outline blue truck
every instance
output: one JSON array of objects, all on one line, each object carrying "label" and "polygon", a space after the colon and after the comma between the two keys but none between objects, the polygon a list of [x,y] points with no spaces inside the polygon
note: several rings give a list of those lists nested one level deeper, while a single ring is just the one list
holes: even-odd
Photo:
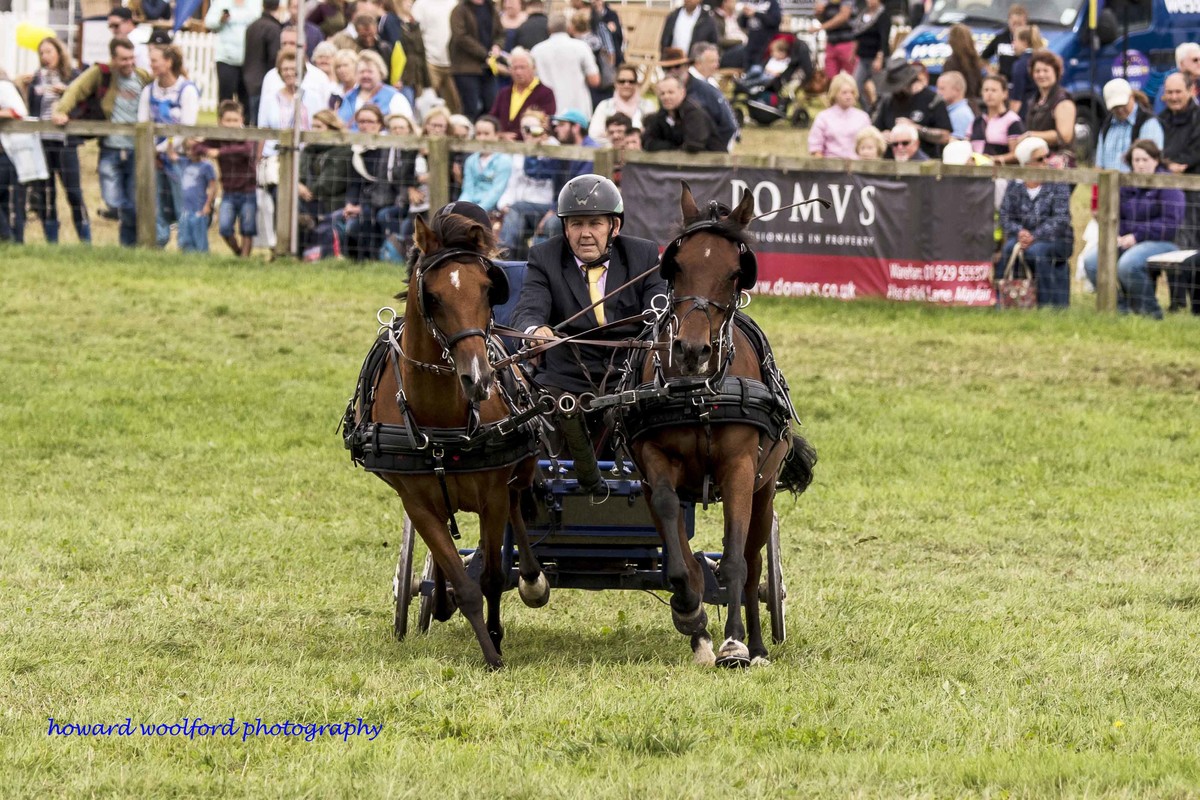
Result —
[{"label": "blue truck", "polygon": [[[1050,50],[1061,56],[1064,66],[1062,84],[1072,94],[1078,106],[1077,149],[1085,156],[1089,154],[1105,110],[1102,99],[1102,85],[1115,77],[1123,77],[1158,103],[1158,94],[1166,75],[1175,70],[1175,46],[1190,41],[1200,41],[1200,0],[1098,0],[1095,28],[1090,27],[1089,3],[1085,0],[1024,0],[1030,22],[1038,26]],[[942,62],[949,56],[948,31],[952,24],[963,23],[972,29],[979,52],[1005,27],[1012,0],[990,2],[975,0],[937,0],[900,46],[910,60],[923,62],[934,75],[940,73]]]}]

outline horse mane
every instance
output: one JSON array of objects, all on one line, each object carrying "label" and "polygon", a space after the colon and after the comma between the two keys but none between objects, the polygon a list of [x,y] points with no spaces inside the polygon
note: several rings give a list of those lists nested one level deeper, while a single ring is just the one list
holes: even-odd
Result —
[{"label": "horse mane", "polygon": [[[437,250],[420,254],[422,258],[447,249],[462,249],[478,253],[488,259],[494,258],[498,252],[498,245],[492,228],[462,215],[452,213],[435,215],[430,226],[431,232],[440,244]],[[407,260],[407,279],[411,282],[413,271],[421,259],[415,257],[419,251],[415,247]]]}]

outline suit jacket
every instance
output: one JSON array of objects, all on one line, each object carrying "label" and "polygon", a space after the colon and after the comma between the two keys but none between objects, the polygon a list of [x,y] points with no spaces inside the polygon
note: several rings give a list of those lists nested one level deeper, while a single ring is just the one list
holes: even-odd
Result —
[{"label": "suit jacket", "polygon": [[[524,283],[512,317],[512,327],[523,330],[544,325],[554,327],[590,304],[587,282],[568,247],[565,237],[560,235],[533,247],[530,251]],[[544,354],[544,362],[536,377],[537,383],[575,393],[596,390],[604,379],[615,351],[609,348],[566,345],[551,348]],[[606,292],[614,290],[636,276],[657,269],[658,247],[653,241],[622,235],[614,238],[605,286]],[[649,307],[653,296],[666,293],[666,283],[656,274],[608,299],[604,305],[606,321],[611,322],[640,314]],[[597,333],[595,338],[618,340],[638,335],[642,327],[641,321]],[[590,311],[561,330],[565,336],[597,327],[595,312]],[[618,353],[614,369],[619,370],[626,354]],[[577,362],[574,349],[587,369],[586,375]]]},{"label": "suit jacket", "polygon": [[[715,45],[719,45],[719,34],[716,20],[708,10],[703,7],[694,27],[691,42],[691,47],[700,42],[709,42]],[[676,21],[683,7],[680,7],[671,12],[666,19],[660,39],[660,51],[672,46]]]},{"label": "suit jacket", "polygon": [[280,47],[280,42],[283,25],[271,14],[265,13],[247,27],[245,35],[245,54],[242,72],[245,85],[250,96],[260,96],[264,75],[276,66],[276,60]]},{"label": "suit jacket", "polygon": [[486,66],[490,46],[504,46],[505,32],[495,3],[490,0],[483,0],[490,7],[492,19],[492,41],[485,43],[479,40],[479,28],[471,0],[463,0],[451,11],[450,22],[451,33],[448,48],[451,71],[453,75],[481,75]]},{"label": "suit jacket", "polygon": [[716,132],[706,113],[690,96],[685,98],[682,104],[673,112],[662,109],[643,118],[643,149],[649,152],[677,150],[688,152],[726,152],[727,144]]},{"label": "suit jacket", "polygon": [[556,110],[556,101],[552,90],[539,82],[522,104],[514,118],[510,118],[509,114],[512,96],[512,88],[511,84],[501,89],[498,93],[489,114],[500,120],[500,133],[516,133],[518,141],[523,140],[523,135],[520,129],[520,120],[529,108],[543,110],[548,116],[552,116]]}]

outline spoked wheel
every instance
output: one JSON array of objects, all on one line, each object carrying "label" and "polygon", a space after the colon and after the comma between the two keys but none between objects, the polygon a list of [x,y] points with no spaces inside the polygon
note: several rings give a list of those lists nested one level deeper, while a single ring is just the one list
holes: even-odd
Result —
[{"label": "spoked wheel", "polygon": [[786,590],[783,580],[781,558],[781,549],[778,516],[776,513],[773,517],[772,527],[766,548],[767,588],[765,600],[771,619],[771,628],[772,638],[775,643],[782,643],[786,637],[785,614],[784,606],[786,597]]},{"label": "spoked wheel", "polygon": [[[417,625],[419,633],[427,633],[433,616],[434,599],[432,594],[420,593],[418,604],[418,618]],[[435,581],[437,568],[431,554],[427,554],[422,577],[422,583]]]},{"label": "spoked wheel", "polygon": [[402,537],[397,565],[393,580],[393,594],[395,610],[394,623],[394,634],[397,641],[402,641],[407,634],[409,609],[413,595],[413,583],[412,579],[415,543],[415,535],[411,520],[406,513],[403,520]]}]

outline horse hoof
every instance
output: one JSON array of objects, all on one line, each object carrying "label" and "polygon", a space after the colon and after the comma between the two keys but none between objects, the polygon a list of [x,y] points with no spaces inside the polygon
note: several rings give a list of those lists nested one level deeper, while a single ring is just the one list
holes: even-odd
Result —
[{"label": "horse hoof", "polygon": [[695,663],[699,666],[706,667],[711,667],[715,665],[716,659],[711,638],[707,636],[693,636],[692,645]]},{"label": "horse hoof", "polygon": [[704,635],[708,620],[702,603],[693,612],[681,613],[672,608],[672,618],[677,631],[685,635]]},{"label": "horse hoof", "polygon": [[751,659],[748,646],[729,637],[722,645],[716,656],[715,662],[717,666],[728,668],[744,668],[751,665]]},{"label": "horse hoof", "polygon": [[497,658],[494,660],[489,660],[485,662],[488,670],[494,672],[501,671],[504,667],[503,658]]},{"label": "horse hoof", "polygon": [[519,580],[518,590],[522,603],[531,608],[540,608],[546,605],[550,598],[550,587],[544,573],[539,572],[537,579],[531,583],[526,581],[522,576]]}]

